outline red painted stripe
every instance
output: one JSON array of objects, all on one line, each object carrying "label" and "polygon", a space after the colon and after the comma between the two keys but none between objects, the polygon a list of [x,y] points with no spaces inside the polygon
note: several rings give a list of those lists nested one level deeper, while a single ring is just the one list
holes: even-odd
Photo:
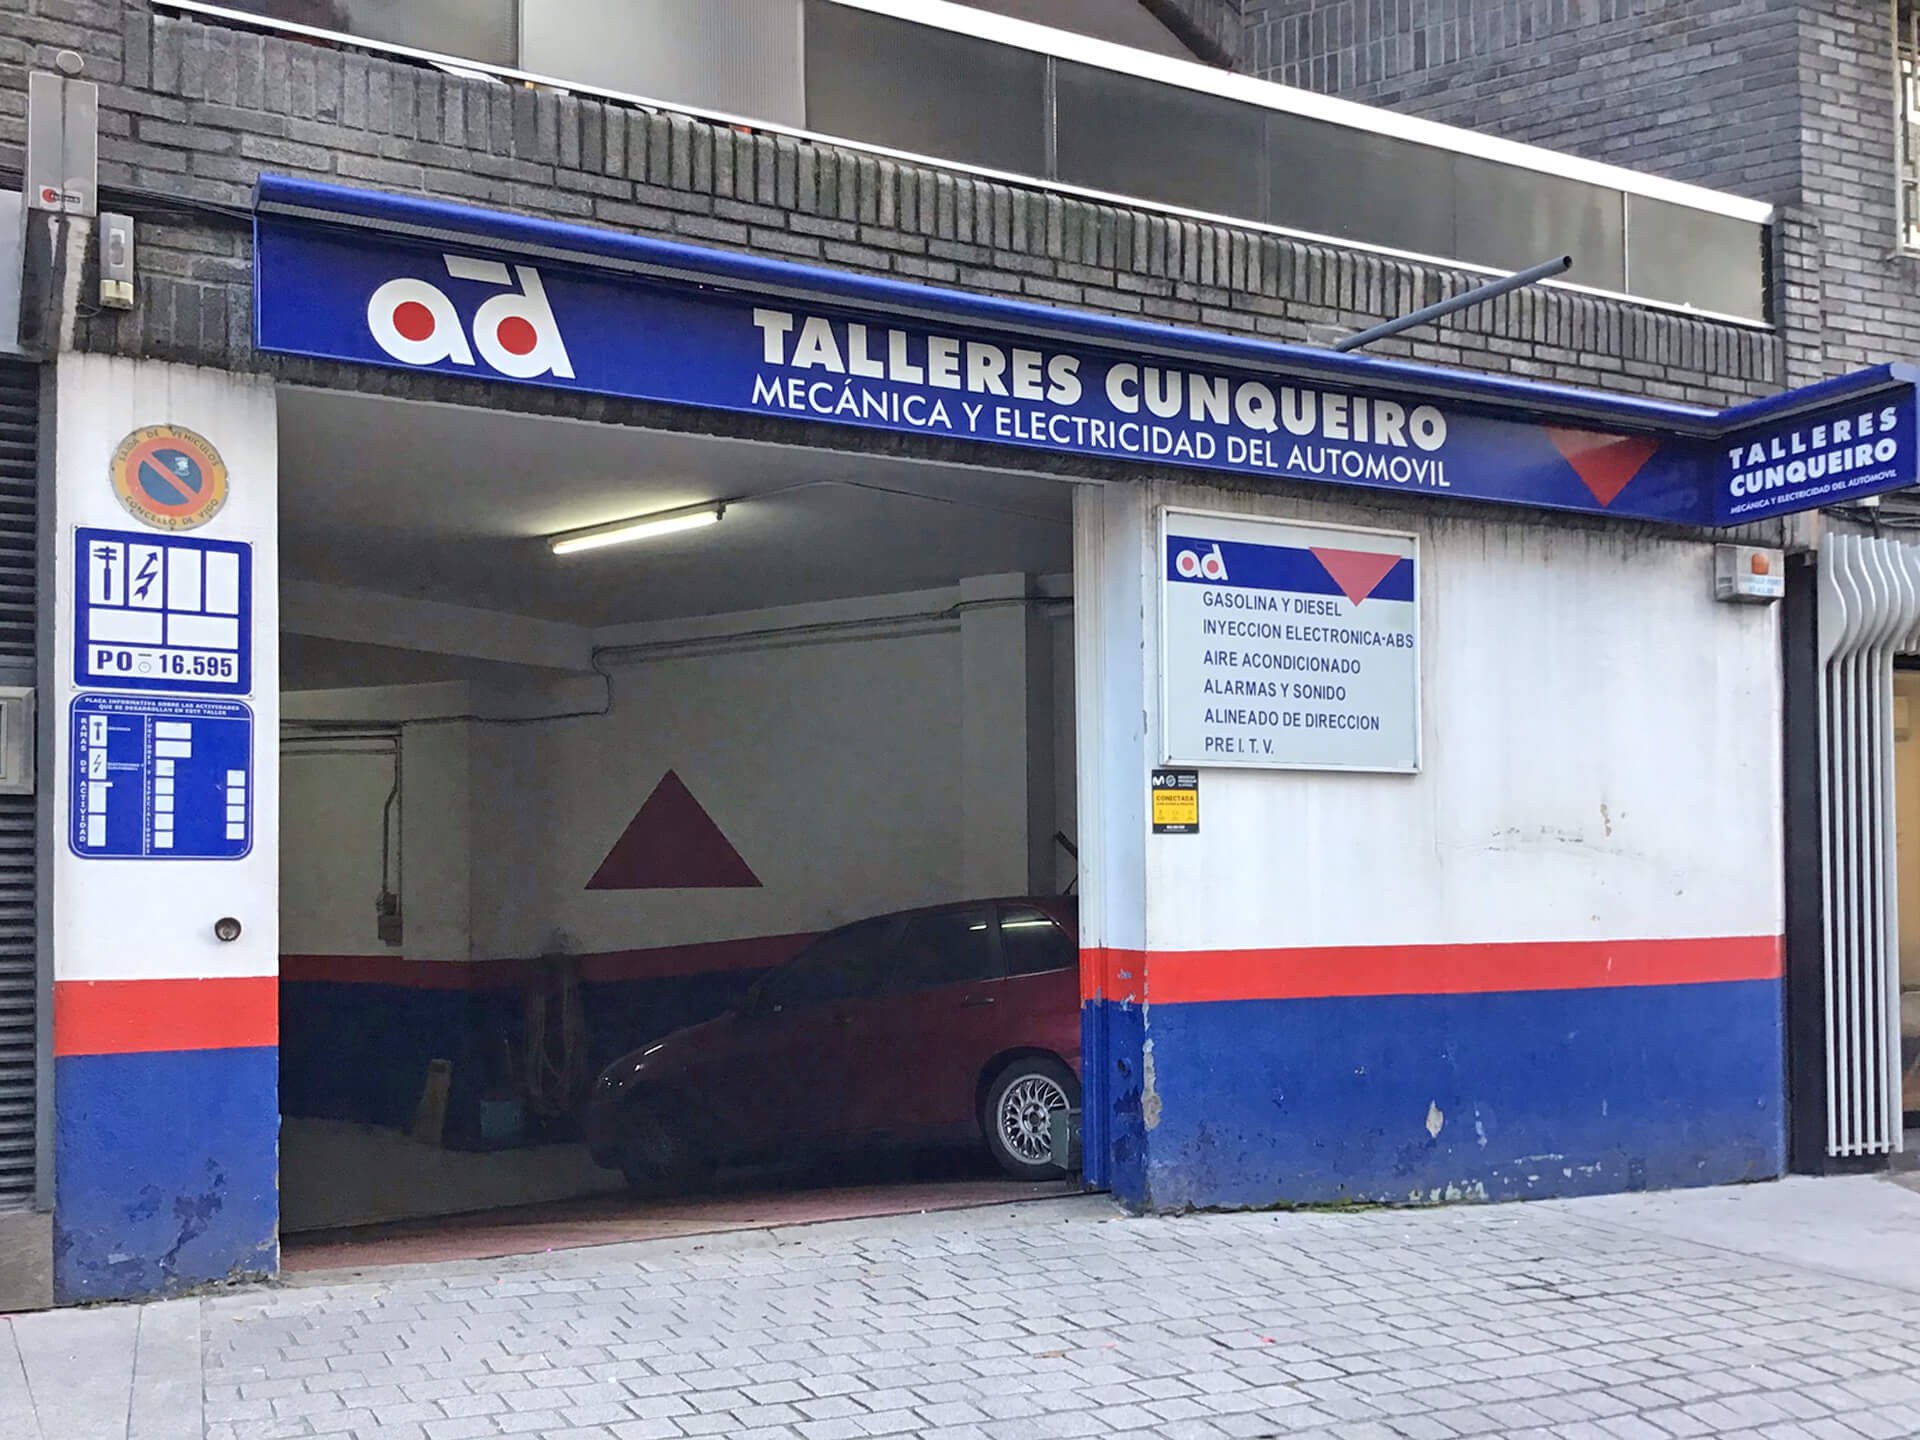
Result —
[{"label": "red painted stripe", "polygon": [[[532,975],[532,962],[522,959],[457,962],[422,961],[383,955],[334,956],[282,955],[280,977],[290,982],[372,984],[436,990],[480,990],[524,987]],[[578,957],[581,979],[590,983],[618,983],[765,968],[784,962],[815,936],[815,931],[675,946],[591,953]]]},{"label": "red painted stripe", "polygon": [[1146,951],[1092,946],[1081,950],[1081,991],[1083,998],[1126,1004],[1139,1004],[1146,973]]},{"label": "red painted stripe", "polygon": [[273,1046],[278,1045],[278,978],[264,977],[56,982],[54,989],[54,1053],[58,1056],[92,1055]]},{"label": "red painted stripe", "polygon": [[[1164,1003],[1404,994],[1439,994],[1703,983],[1722,980],[1778,979],[1782,965],[1780,936],[1691,939],[1168,951],[1089,947],[1081,952],[1082,994],[1118,1003]],[[294,982],[381,984],[421,989],[479,990],[522,987],[532,974],[529,961],[433,962],[386,956],[282,956],[282,978]],[[591,983],[617,983],[764,968],[783,962],[814,936],[805,933],[581,955],[580,978]]]},{"label": "red painted stripe", "polygon": [[1153,952],[1147,959],[1145,984],[1136,988],[1149,1002],[1171,1004],[1238,1000],[1444,994],[1676,985],[1779,978],[1782,973],[1782,939],[1778,935],[1657,940],[1589,941]]},{"label": "red painted stripe", "polygon": [[805,932],[669,947],[596,953],[581,957],[581,979],[599,983],[659,979],[727,971],[768,968],[789,959],[819,932]]},{"label": "red painted stripe", "polygon": [[281,955],[280,960],[280,979],[291,982],[319,982],[397,985],[415,989],[464,990],[486,987],[481,983],[482,972],[493,970],[492,964],[480,963],[416,961],[397,956],[359,955]]}]

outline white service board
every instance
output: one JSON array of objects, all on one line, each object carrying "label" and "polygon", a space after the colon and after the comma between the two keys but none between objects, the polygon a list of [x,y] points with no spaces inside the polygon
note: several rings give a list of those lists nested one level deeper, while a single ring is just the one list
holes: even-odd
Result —
[{"label": "white service board", "polygon": [[1414,535],[1167,508],[1160,513],[1161,751],[1166,764],[1411,773],[1420,765],[1418,590],[1418,542]]}]

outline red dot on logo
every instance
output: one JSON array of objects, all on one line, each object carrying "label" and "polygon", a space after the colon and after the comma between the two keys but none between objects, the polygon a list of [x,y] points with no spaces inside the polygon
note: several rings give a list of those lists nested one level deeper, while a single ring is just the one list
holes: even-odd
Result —
[{"label": "red dot on logo", "polygon": [[532,352],[538,343],[538,337],[532,324],[522,317],[510,316],[500,323],[497,330],[497,339],[504,350],[515,355],[526,355]]},{"label": "red dot on logo", "polygon": [[436,330],[436,320],[430,309],[423,303],[416,301],[406,301],[394,309],[392,320],[395,331],[404,339],[417,343],[427,340]]}]

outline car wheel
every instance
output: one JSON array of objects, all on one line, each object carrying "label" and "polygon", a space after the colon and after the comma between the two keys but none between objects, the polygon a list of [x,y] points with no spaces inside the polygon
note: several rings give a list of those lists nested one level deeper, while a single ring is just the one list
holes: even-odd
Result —
[{"label": "car wheel", "polygon": [[1060,1177],[1065,1172],[1052,1158],[1051,1117],[1054,1112],[1079,1106],[1079,1083],[1066,1065],[1050,1057],[1027,1057],[1012,1062],[995,1079],[987,1093],[982,1119],[989,1150],[1002,1169],[1016,1178],[1036,1180]]},{"label": "car wheel", "polygon": [[644,1111],[633,1115],[627,1127],[619,1165],[632,1191],[647,1194],[701,1189],[712,1177],[713,1167],[694,1142],[690,1127],[671,1114]]}]

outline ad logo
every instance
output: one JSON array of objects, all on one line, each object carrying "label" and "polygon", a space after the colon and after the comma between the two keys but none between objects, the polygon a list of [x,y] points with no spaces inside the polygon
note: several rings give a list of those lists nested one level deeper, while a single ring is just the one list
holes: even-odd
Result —
[{"label": "ad logo", "polygon": [[490,368],[512,378],[529,379],[548,374],[564,379],[575,376],[537,268],[506,264],[446,253],[443,257],[449,277],[504,288],[480,304],[473,317],[471,345],[453,302],[445,292],[427,281],[411,278],[392,279],[376,289],[367,304],[367,322],[374,339],[387,354],[406,364],[426,366],[446,362],[473,367],[475,348]]},{"label": "ad logo", "polygon": [[1176,572],[1183,578],[1222,582],[1228,581],[1228,571],[1220,548],[1217,543],[1203,556],[1190,548],[1181,550],[1175,557]]}]

